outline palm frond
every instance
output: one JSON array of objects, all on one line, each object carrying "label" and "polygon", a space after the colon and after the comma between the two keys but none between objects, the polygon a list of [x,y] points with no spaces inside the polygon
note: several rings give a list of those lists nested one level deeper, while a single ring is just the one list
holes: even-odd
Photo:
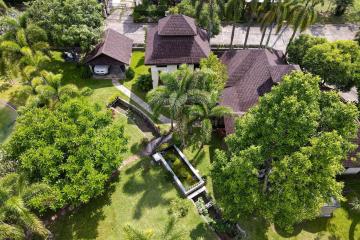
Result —
[{"label": "palm frond", "polygon": [[0,222],[0,239],[11,239],[18,240],[25,239],[25,234],[23,230],[19,226],[7,224],[2,222]]}]

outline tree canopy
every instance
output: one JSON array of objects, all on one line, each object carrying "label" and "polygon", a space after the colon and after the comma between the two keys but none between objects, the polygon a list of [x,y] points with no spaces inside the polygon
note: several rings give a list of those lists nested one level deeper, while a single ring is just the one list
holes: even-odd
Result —
[{"label": "tree canopy", "polygon": [[81,47],[82,50],[88,50],[93,45],[97,43],[101,35],[101,29],[103,25],[102,7],[97,0],[35,0],[30,3],[28,10],[27,8],[27,13],[32,22],[38,25],[47,31],[51,41],[55,45],[61,47]]},{"label": "tree canopy", "polygon": [[101,111],[99,106],[93,106],[81,98],[63,100],[54,110],[47,108],[26,107],[18,119],[16,127],[10,139],[4,146],[5,156],[8,161],[13,161],[17,163],[17,170],[25,174],[26,178],[32,183],[42,182],[49,184],[52,189],[61,193],[56,206],[61,206],[65,204],[76,204],[89,201],[91,197],[97,196],[103,192],[105,184],[112,172],[118,167],[122,160],[122,155],[127,149],[127,140],[124,136],[123,126],[116,122],[112,123],[111,112]]},{"label": "tree canopy", "polygon": [[221,198],[218,200],[229,218],[237,220],[241,217],[258,215],[286,230],[291,231],[293,224],[317,217],[321,206],[330,201],[331,196],[341,200],[342,183],[336,181],[335,176],[343,171],[342,162],[352,148],[351,139],[356,136],[358,112],[355,105],[343,103],[336,92],[321,92],[319,88],[320,78],[312,75],[300,72],[295,72],[290,75],[284,77],[282,83],[260,99],[258,105],[253,108],[246,114],[237,120],[235,133],[226,138],[228,153],[221,151],[217,151],[212,173],[214,183]]}]

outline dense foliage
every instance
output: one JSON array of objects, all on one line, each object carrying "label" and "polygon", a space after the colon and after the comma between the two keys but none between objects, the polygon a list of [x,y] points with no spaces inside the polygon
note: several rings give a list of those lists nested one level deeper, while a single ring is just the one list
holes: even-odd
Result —
[{"label": "dense foliage", "polygon": [[342,162],[346,157],[348,152],[352,148],[351,139],[356,136],[358,112],[354,105],[343,103],[335,92],[322,92],[319,88],[319,78],[302,72],[295,72],[285,77],[282,83],[260,99],[259,104],[237,120],[235,133],[226,138],[228,153],[218,150],[212,173],[214,183],[220,197],[218,201],[224,209],[225,215],[231,219],[237,220],[242,217],[258,215],[284,229],[291,232],[293,224],[317,217],[321,206],[328,202],[332,196],[341,201],[343,184],[335,179],[336,175],[343,171]]},{"label": "dense foliage", "polygon": [[64,100],[53,110],[46,108],[26,108],[18,119],[15,131],[4,147],[8,161],[15,161],[18,165],[18,171],[23,172],[31,183],[43,182],[49,184],[52,189],[60,192],[60,196],[57,200],[56,206],[67,204],[77,204],[83,202],[88,202],[90,198],[97,196],[103,192],[105,184],[110,175],[119,165],[122,160],[121,156],[126,149],[127,140],[124,136],[123,126],[112,122],[111,113],[100,111],[98,106],[91,105],[81,98],[75,98],[70,100]]},{"label": "dense foliage", "polygon": [[150,91],[152,88],[152,79],[151,74],[143,74],[139,75],[136,81],[136,87],[143,91],[146,92]]},{"label": "dense foliage", "polygon": [[303,62],[304,68],[310,72],[319,75],[327,83],[333,84],[342,90],[349,90],[352,86],[356,86],[360,81],[360,46],[355,41],[345,40],[339,40],[339,41],[323,43],[314,46],[309,49],[304,57]]},{"label": "dense foliage", "polygon": [[288,49],[288,59],[290,63],[294,63],[299,65],[303,68],[303,60],[305,55],[310,48],[318,44],[324,43],[328,41],[325,38],[315,37],[311,35],[305,34],[301,34],[299,37],[289,44]]},{"label": "dense foliage", "polygon": [[53,44],[59,47],[79,47],[83,50],[88,50],[93,45],[97,43],[101,35],[101,29],[103,25],[102,7],[97,0],[33,0],[27,10],[27,13],[32,22],[33,22],[46,30]]}]

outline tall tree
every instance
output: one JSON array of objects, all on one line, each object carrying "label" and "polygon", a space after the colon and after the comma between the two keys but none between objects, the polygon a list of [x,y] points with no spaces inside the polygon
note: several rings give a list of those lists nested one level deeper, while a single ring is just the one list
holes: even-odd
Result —
[{"label": "tall tree", "polygon": [[215,185],[221,197],[217,199],[223,208],[227,217],[236,220],[242,217],[255,215],[260,216],[273,223],[285,230],[291,231],[294,224],[317,217],[321,206],[329,201],[331,196],[342,200],[341,195],[343,184],[336,181],[336,175],[343,171],[342,162],[347,156],[348,151],[352,148],[351,140],[355,137],[358,129],[357,119],[359,114],[355,105],[343,103],[336,92],[321,92],[319,86],[319,77],[314,76],[300,72],[296,72],[284,77],[282,83],[260,99],[259,104],[237,120],[235,133],[226,138],[228,153],[221,151],[217,152],[212,174]]},{"label": "tall tree", "polygon": [[92,45],[96,44],[100,38],[104,21],[102,13],[102,5],[96,0],[33,0],[27,10],[27,12],[31,21],[46,30],[50,38],[50,42],[57,47],[65,47],[80,48],[84,51],[90,49]]},{"label": "tall tree", "polygon": [[18,118],[15,130],[9,140],[4,146],[6,158],[17,163],[20,170],[24,173],[31,183],[46,182],[53,189],[61,193],[57,201],[57,205],[87,203],[91,198],[103,193],[106,182],[112,173],[121,163],[123,154],[127,149],[127,140],[124,134],[122,123],[115,121],[113,124],[110,111],[101,111],[99,107],[89,104],[84,98],[65,98],[55,109],[26,107]]},{"label": "tall tree", "polygon": [[247,23],[246,32],[245,38],[243,46],[244,49],[247,48],[247,44],[248,38],[250,31],[251,25],[252,27],[253,22],[257,20],[259,12],[259,4],[258,0],[252,0],[250,1],[246,1],[245,10],[245,18],[247,19]]},{"label": "tall tree", "polygon": [[[294,3],[292,7],[291,8],[291,12],[289,16],[289,22],[293,29],[293,32],[289,40],[289,44],[292,42],[298,30],[301,32],[305,31],[308,27],[316,21],[317,16],[317,12],[316,7],[320,4],[324,5],[324,0],[308,0],[300,1],[292,0]],[[285,54],[286,55],[287,53],[287,49]]]},{"label": "tall tree", "polygon": [[33,200],[38,201],[39,199],[34,199],[38,197],[39,193],[44,195],[44,193],[48,195],[50,192],[50,188],[45,184],[39,184],[29,185],[23,176],[13,173],[0,178],[0,239],[25,239],[25,236],[29,238],[31,234],[37,234],[44,238],[48,236],[49,232],[44,226],[40,219],[29,209],[30,202]]},{"label": "tall tree", "polygon": [[336,7],[335,8],[335,14],[336,16],[340,16],[344,14],[348,7],[349,6],[353,4],[354,0],[335,0]]},{"label": "tall tree", "polygon": [[227,2],[225,6],[225,11],[226,19],[230,21],[232,24],[232,31],[230,41],[230,49],[233,49],[233,42],[235,33],[236,25],[241,19],[243,11],[244,5],[244,4],[243,0],[231,0]]},{"label": "tall tree", "polygon": [[340,40],[332,42],[327,42],[313,46],[306,53],[303,60],[303,67],[314,74],[321,76],[325,83],[336,85],[338,89],[346,91],[350,90],[350,87],[357,86],[360,81],[360,46],[355,41],[347,40]]}]

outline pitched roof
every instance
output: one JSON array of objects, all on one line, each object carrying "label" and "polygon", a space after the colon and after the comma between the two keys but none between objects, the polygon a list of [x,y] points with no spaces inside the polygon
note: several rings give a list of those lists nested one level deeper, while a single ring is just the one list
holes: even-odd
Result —
[{"label": "pitched roof", "polygon": [[111,29],[107,29],[104,36],[103,41],[92,51],[87,55],[85,62],[86,63],[90,64],[95,61],[98,62],[102,60],[96,61],[97,58],[101,58],[105,59],[104,54],[109,60],[109,58],[114,60],[114,62],[119,62],[124,63],[129,65],[131,56],[133,40]]},{"label": "pitched roof", "polygon": [[158,34],[162,36],[193,36],[197,34],[197,28],[194,19],[184,15],[170,15],[166,17],[159,20],[158,25]]},{"label": "pitched roof", "polygon": [[[283,55],[281,51],[270,52],[269,50],[261,49],[245,49],[247,50],[227,51],[220,57],[222,62],[227,65],[228,69],[229,78],[222,93],[220,104],[222,105],[231,107],[236,114],[241,115],[248,111],[248,109],[258,102],[259,97],[270,91],[273,85],[277,83],[281,80],[282,76],[294,70],[300,69],[298,66],[286,64],[283,59]],[[225,126],[227,134],[234,132],[234,121],[226,120],[225,122]]]},{"label": "pitched roof", "polygon": [[[146,41],[145,64],[152,65],[185,64],[183,63],[190,64],[199,63],[201,58],[206,58],[210,53],[210,45],[208,40],[207,32],[197,27],[196,35],[159,35],[159,25],[154,26],[149,26],[148,28]],[[174,15],[177,16],[183,16],[181,15]]]}]

